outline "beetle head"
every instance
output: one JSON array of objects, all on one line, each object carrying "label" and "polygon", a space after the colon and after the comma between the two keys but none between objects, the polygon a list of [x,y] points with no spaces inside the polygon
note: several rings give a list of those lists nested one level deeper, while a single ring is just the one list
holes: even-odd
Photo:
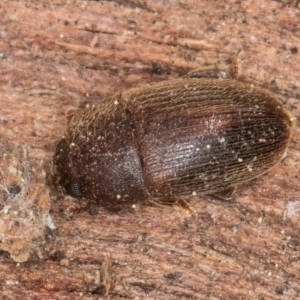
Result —
[{"label": "beetle head", "polygon": [[62,189],[67,194],[73,197],[78,198],[82,197],[80,186],[78,180],[77,172],[72,162],[71,154],[69,145],[64,137],[58,144],[55,153],[52,169],[52,176],[54,185],[56,185],[58,189]]}]

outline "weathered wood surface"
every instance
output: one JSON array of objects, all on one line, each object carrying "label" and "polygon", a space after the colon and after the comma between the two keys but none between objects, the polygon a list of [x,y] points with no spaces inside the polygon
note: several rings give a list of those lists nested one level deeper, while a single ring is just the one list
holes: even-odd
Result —
[{"label": "weathered wood surface", "polygon": [[[189,216],[178,210],[138,205],[135,210],[112,215],[100,208],[95,215],[85,213],[69,218],[63,213],[71,202],[54,194],[45,183],[55,145],[62,136],[66,125],[65,110],[95,102],[115,91],[142,84],[178,77],[199,66],[223,62],[238,49],[242,49],[242,74],[252,81],[271,88],[299,120],[300,114],[300,53],[300,13],[297,1],[212,1],[208,0],[164,1],[66,1],[58,0],[30,1],[0,1],[0,84],[1,106],[0,122],[1,146],[1,184],[2,190],[0,224],[1,247],[0,264],[0,299],[227,299],[300,299],[300,246],[299,242],[300,186],[299,172],[300,158],[300,139],[299,126],[295,130],[287,157],[267,175],[240,187],[235,202],[223,202],[210,197],[190,197],[195,212]],[[19,185],[22,189],[20,193],[8,196],[8,187]],[[50,214],[57,229],[50,229],[45,226],[51,204]]]}]

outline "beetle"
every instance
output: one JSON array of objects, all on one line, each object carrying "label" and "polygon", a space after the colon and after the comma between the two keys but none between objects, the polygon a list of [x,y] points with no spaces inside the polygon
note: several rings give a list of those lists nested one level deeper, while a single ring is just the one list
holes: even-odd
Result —
[{"label": "beetle", "polygon": [[118,211],[127,205],[132,205],[140,201],[149,201],[159,204],[188,206],[185,201],[190,195],[201,194],[216,195],[227,199],[232,196],[236,187],[265,173],[278,164],[286,153],[295,119],[273,94],[265,90],[235,79],[237,72],[237,60],[227,69],[209,69],[192,72],[186,77],[134,88],[122,92],[118,92],[76,113],[71,119],[65,135],[57,146],[53,161],[53,177],[56,185],[73,197],[96,203],[110,211]]}]

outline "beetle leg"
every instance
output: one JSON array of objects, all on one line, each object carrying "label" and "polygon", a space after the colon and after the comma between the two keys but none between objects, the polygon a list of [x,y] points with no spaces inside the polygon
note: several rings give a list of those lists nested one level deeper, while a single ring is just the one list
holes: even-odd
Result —
[{"label": "beetle leg", "polygon": [[86,201],[88,202],[83,205],[80,205],[76,207],[75,206],[71,206],[66,209],[65,214],[69,216],[77,214],[82,213],[90,209],[91,205],[91,201]]},{"label": "beetle leg", "polygon": [[177,206],[184,210],[185,213],[188,214],[192,213],[193,211],[193,207],[188,204],[185,200],[181,199],[179,199],[178,202]]},{"label": "beetle leg", "polygon": [[231,60],[231,64],[228,66],[216,66],[215,68],[209,67],[196,69],[188,73],[184,78],[210,78],[231,79],[237,79],[240,67],[240,62],[238,57],[241,51],[242,50],[238,50]]},{"label": "beetle leg", "polygon": [[188,204],[184,199],[177,197],[179,198],[170,198],[166,197],[168,198],[152,198],[148,201],[151,203],[157,206],[161,207],[172,206],[175,208],[179,208],[183,210],[187,214],[189,214],[193,212],[193,207]]},{"label": "beetle leg", "polygon": [[237,187],[236,186],[232,186],[234,187],[231,187],[222,191],[218,192],[219,193],[215,193],[212,195],[222,200],[227,200],[227,201],[232,199],[236,191]]}]

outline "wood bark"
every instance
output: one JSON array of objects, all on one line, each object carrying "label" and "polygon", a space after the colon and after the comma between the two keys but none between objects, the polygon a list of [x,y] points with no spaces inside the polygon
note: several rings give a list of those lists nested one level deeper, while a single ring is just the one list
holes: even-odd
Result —
[{"label": "wood bark", "polygon": [[50,185],[48,178],[53,152],[67,125],[66,111],[97,102],[113,92],[148,83],[180,77],[192,69],[224,62],[240,48],[242,63],[241,75],[249,81],[272,90],[299,121],[300,113],[299,1],[212,1],[208,0],[160,1],[143,0],[85,1],[42,0],[4,1],[0,2],[0,92],[1,96],[0,131],[1,202],[0,225],[1,248],[0,263],[0,299],[262,299],[300,299],[300,234],[299,230],[300,210],[300,141],[299,127],[295,127],[286,158],[269,173],[240,187],[234,202],[225,202],[209,196],[192,196],[189,203],[194,209],[192,215],[170,208],[139,205],[134,209],[113,214],[95,206],[92,211],[69,217],[64,213],[73,201],[57,193]]}]

